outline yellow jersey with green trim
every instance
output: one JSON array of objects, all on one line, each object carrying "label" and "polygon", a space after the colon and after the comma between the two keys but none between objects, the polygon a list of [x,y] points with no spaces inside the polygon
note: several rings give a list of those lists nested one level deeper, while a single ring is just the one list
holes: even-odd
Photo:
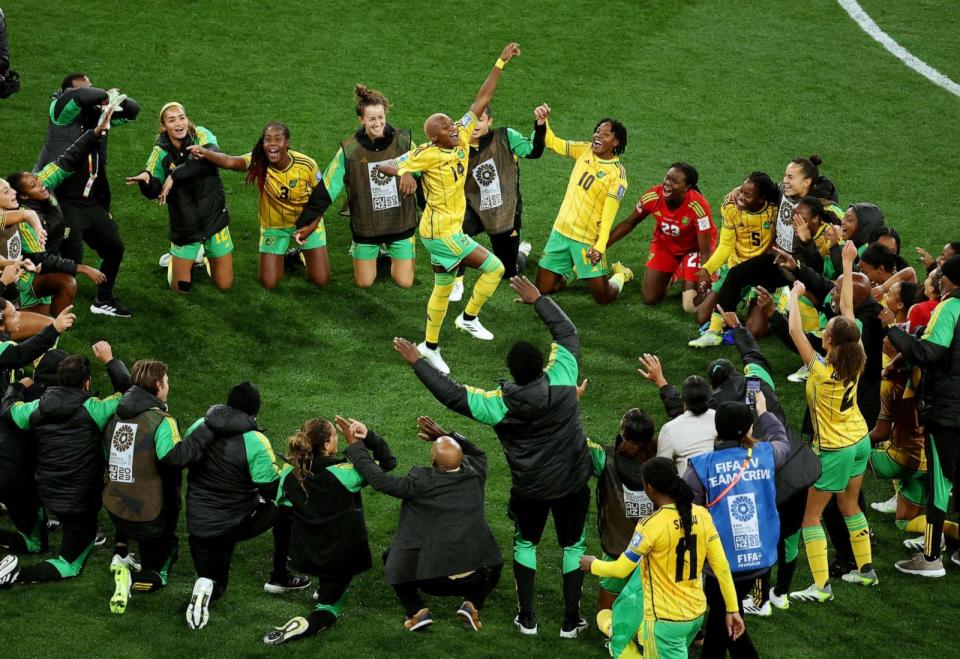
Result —
[{"label": "yellow jersey with green trim", "polygon": [[773,242],[773,228],[777,214],[777,208],[767,202],[760,211],[752,212],[738,208],[733,202],[724,202],[721,207],[722,225],[717,249],[703,267],[713,275],[723,265],[733,267],[749,259],[766,253]]},{"label": "yellow jersey with green trim", "polygon": [[868,434],[869,429],[857,403],[857,387],[859,376],[852,383],[846,383],[837,379],[833,366],[827,362],[823,356],[817,354],[808,365],[809,372],[805,391],[813,428],[813,446],[816,451],[824,450],[828,451],[842,449],[857,443]]},{"label": "yellow jersey with green trim", "polygon": [[398,169],[397,175],[421,172],[420,182],[426,199],[426,205],[420,219],[419,232],[423,238],[432,239],[446,238],[461,231],[466,208],[465,184],[468,167],[470,140],[477,117],[469,110],[456,124],[460,143],[452,149],[445,149],[431,143],[426,143],[416,146],[409,152],[393,160]]},{"label": "yellow jersey with green trim", "polygon": [[[267,165],[263,189],[260,193],[258,212],[260,226],[265,229],[286,229],[293,228],[307,203],[312,192],[322,177],[322,173],[314,159],[291,149],[288,153],[291,160],[287,167],[281,170]],[[251,154],[241,156],[248,168],[251,162]]]},{"label": "yellow jersey with green trim", "polygon": [[545,137],[545,146],[559,155],[574,159],[576,163],[569,179],[564,198],[553,227],[560,234],[578,242],[587,244],[605,253],[611,227],[628,186],[625,169],[616,156],[610,160],[601,160],[593,153],[590,142],[562,140],[555,135],[548,122]]}]

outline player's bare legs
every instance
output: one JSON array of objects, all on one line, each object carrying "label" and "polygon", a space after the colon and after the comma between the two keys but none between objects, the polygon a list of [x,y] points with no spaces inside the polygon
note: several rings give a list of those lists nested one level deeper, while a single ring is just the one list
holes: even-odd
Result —
[{"label": "player's bare legs", "polygon": [[284,276],[284,264],[282,255],[263,253],[259,253],[259,259],[258,276],[261,286],[266,289],[275,289]]},{"label": "player's bare legs", "polygon": [[611,283],[608,276],[605,275],[585,280],[588,285],[595,302],[601,305],[606,305],[616,300],[620,293],[620,288]]},{"label": "player's bare legs", "polygon": [[329,281],[329,262],[326,246],[313,249],[307,249],[302,251],[309,279],[315,286],[322,287],[327,285]]},{"label": "player's bare legs", "polygon": [[672,277],[672,273],[660,272],[649,268],[645,268],[642,286],[642,293],[644,305],[655,305],[661,303],[666,296]]},{"label": "player's bare legs", "polygon": [[536,285],[541,294],[550,294],[562,289],[566,284],[566,279],[560,275],[542,267],[537,270]]},{"label": "player's bare legs", "polygon": [[697,325],[702,325],[710,320],[712,314],[715,310],[718,298],[718,294],[712,290],[708,290],[701,302],[697,305],[696,314]]}]

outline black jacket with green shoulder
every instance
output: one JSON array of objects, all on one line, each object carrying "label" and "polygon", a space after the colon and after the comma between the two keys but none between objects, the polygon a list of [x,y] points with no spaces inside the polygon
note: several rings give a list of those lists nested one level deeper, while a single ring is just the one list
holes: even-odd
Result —
[{"label": "black jacket with green shoulder", "polygon": [[513,489],[521,496],[535,499],[550,500],[565,496],[585,486],[590,478],[591,464],[585,435],[581,425],[577,390],[579,342],[575,325],[551,298],[542,295],[532,306],[550,331],[553,339],[549,361],[540,377],[524,386],[502,380],[498,388],[487,391],[463,385],[442,374],[422,358],[414,364],[415,373],[439,401],[455,412],[492,426],[501,443],[511,471]]}]

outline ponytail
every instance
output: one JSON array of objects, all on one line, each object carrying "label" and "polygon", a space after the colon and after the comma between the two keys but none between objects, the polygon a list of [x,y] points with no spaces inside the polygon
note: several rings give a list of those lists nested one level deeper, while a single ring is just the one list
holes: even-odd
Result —
[{"label": "ponytail", "polygon": [[833,367],[835,376],[839,380],[848,385],[855,383],[866,363],[866,356],[861,340],[860,331],[855,322],[841,316],[837,316],[828,323],[827,330],[831,347],[826,358],[828,363]]},{"label": "ponytail", "polygon": [[367,107],[382,105],[386,114],[391,108],[391,104],[384,94],[378,90],[368,89],[364,84],[357,83],[354,90],[356,102],[356,113],[358,117],[362,117],[364,112]]},{"label": "ponytail", "polygon": [[322,417],[318,417],[306,421],[287,441],[287,460],[293,468],[293,474],[306,494],[305,477],[312,475],[313,460],[316,455],[324,455],[323,450],[324,446],[335,431],[330,421]]},{"label": "ponytail", "polygon": [[691,539],[693,522],[692,513],[693,492],[689,485],[678,475],[676,467],[673,461],[664,457],[655,457],[644,464],[641,472],[644,483],[656,491],[672,499],[676,506],[680,519],[683,532],[683,550],[680,554],[689,551],[693,548]]}]

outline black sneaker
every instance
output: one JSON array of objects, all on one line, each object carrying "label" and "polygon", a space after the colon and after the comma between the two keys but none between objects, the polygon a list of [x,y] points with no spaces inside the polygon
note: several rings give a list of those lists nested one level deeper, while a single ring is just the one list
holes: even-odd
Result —
[{"label": "black sneaker", "polygon": [[538,631],[538,627],[533,612],[523,612],[517,614],[514,621],[515,626],[522,635],[537,635]]},{"label": "black sneaker", "polygon": [[588,623],[583,617],[579,616],[576,618],[565,618],[560,631],[560,637],[572,639],[576,637],[581,633],[588,628]]},{"label": "black sneaker", "polygon": [[264,591],[271,594],[279,594],[308,589],[311,584],[311,580],[308,576],[292,575],[288,575],[281,579],[272,578],[264,584]]},{"label": "black sneaker", "polygon": [[91,313],[101,315],[126,318],[132,316],[132,311],[128,308],[121,306],[113,296],[106,300],[102,300],[95,298],[90,307]]},{"label": "black sneaker", "polygon": [[297,247],[292,247],[284,254],[284,265],[286,269],[295,269],[304,267],[303,257],[301,248]]}]

